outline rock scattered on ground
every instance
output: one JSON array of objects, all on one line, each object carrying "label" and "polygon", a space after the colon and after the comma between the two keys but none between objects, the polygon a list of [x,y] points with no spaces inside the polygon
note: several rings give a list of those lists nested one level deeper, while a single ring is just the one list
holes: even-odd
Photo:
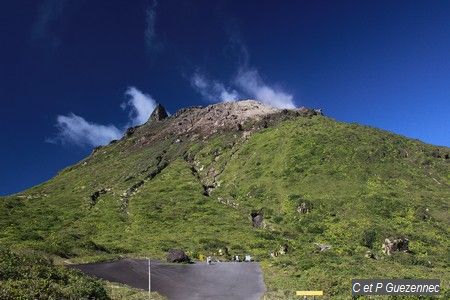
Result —
[{"label": "rock scattered on ground", "polygon": [[377,259],[376,255],[371,251],[369,249],[364,256],[365,256],[365,258],[373,259]]},{"label": "rock scattered on ground", "polygon": [[301,214],[305,214],[309,212],[312,208],[312,204],[308,202],[302,202],[297,208],[297,212]]},{"label": "rock scattered on ground", "polygon": [[331,245],[318,243],[314,243],[314,244],[317,248],[317,251],[322,252],[324,252],[329,250],[333,247]]},{"label": "rock scattered on ground", "polygon": [[382,246],[382,250],[384,254],[389,255],[390,255],[394,252],[408,252],[409,250],[409,240],[406,238],[402,238],[398,237],[394,238],[395,237],[389,237],[391,238],[386,238]]}]

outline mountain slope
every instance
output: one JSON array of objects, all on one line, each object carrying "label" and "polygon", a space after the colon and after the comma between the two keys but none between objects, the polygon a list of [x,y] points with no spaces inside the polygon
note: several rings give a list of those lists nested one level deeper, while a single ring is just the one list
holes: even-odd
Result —
[{"label": "mountain slope", "polygon": [[[119,255],[163,257],[169,248],[183,248],[193,256],[216,253],[221,249],[228,249],[229,254],[250,253],[262,262],[270,296],[288,297],[297,289],[322,289],[329,295],[349,296],[349,279],[359,277],[440,278],[447,290],[450,277],[448,269],[450,226],[448,210],[450,203],[450,149],[428,145],[380,130],[358,125],[337,122],[309,109],[279,110],[267,107],[255,101],[243,101],[182,110],[167,118],[160,106],[147,123],[137,128],[130,128],[123,139],[94,150],[93,154],[79,163],[62,171],[51,180],[21,193],[1,198],[0,243],[14,249],[33,249],[77,261],[91,261]],[[380,249],[384,239],[392,236],[409,238],[409,252],[384,255]],[[252,217],[259,214],[263,220],[260,227],[252,227]],[[317,251],[315,243],[332,246],[328,251]],[[288,253],[272,257],[280,252],[280,247]],[[365,258],[368,250],[372,258]]]}]

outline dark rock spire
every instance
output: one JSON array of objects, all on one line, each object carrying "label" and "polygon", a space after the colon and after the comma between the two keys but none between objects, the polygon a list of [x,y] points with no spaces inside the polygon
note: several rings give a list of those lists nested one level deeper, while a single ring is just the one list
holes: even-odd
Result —
[{"label": "dark rock spire", "polygon": [[152,113],[149,119],[150,122],[155,121],[160,121],[168,117],[167,111],[166,110],[162,105],[158,103],[156,107]]}]

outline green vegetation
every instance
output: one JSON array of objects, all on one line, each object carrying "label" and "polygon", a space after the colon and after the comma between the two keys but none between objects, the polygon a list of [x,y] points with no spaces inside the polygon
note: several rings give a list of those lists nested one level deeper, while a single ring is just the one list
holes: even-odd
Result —
[{"label": "green vegetation", "polygon": [[[148,291],[144,291],[139,289],[131,288],[128,286],[116,283],[105,282],[107,292],[111,299],[120,300],[148,300],[149,296]],[[152,291],[150,300],[161,300],[168,299],[164,297]]]},{"label": "green vegetation", "polygon": [[[354,124],[339,123],[319,116],[310,118],[299,117],[256,132],[245,140],[241,131],[217,134],[205,140],[183,137],[181,143],[170,137],[140,148],[136,143],[144,135],[138,134],[98,150],[87,159],[61,172],[52,180],[21,193],[0,199],[0,243],[15,251],[30,249],[76,262],[96,261],[126,256],[149,256],[163,258],[167,250],[174,247],[185,249],[193,258],[227,248],[229,254],[249,253],[261,261],[269,297],[280,298],[292,297],[297,289],[322,289],[328,296],[349,298],[351,278],[441,278],[445,294],[449,294],[450,221],[448,209],[450,204],[450,168],[449,149],[425,144],[383,131]],[[384,239],[391,236],[404,236],[409,239],[410,253],[395,253],[389,257],[380,251]],[[264,215],[264,227],[253,229],[250,214],[258,210]],[[86,293],[92,289],[100,293],[95,281],[77,277]],[[285,243],[288,247],[287,253],[272,257]],[[321,252],[314,243],[331,245],[329,250]],[[309,210],[301,214],[296,210],[303,203]],[[1,284],[17,285],[0,276]],[[366,251],[371,251],[374,258],[365,258]]]},{"label": "green vegetation", "polygon": [[23,253],[19,254],[6,250],[0,250],[0,298],[3,299],[62,299],[109,299],[106,291],[102,283],[98,280],[84,276],[79,272],[62,267],[54,266],[50,260],[41,255],[34,253]]}]

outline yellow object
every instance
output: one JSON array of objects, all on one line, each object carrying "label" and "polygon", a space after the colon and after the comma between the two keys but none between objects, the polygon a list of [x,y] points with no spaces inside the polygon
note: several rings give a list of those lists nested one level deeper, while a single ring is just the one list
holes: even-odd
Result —
[{"label": "yellow object", "polygon": [[200,254],[198,257],[200,261],[203,261],[207,258],[202,254]]},{"label": "yellow object", "polygon": [[323,296],[323,291],[296,291],[296,295],[299,296]]}]

